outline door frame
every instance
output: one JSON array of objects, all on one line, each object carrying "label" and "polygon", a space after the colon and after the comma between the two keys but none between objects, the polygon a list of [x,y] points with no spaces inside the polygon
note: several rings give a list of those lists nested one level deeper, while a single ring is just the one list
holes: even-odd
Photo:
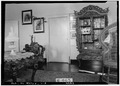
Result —
[{"label": "door frame", "polygon": [[70,63],[70,40],[69,29],[69,15],[62,15],[60,16],[53,16],[48,18],[48,53],[47,62],[49,62],[49,57],[50,59],[49,55],[50,51],[49,52],[50,48],[49,50],[50,46],[50,19],[56,18],[60,18],[65,17],[67,18],[67,23],[68,21],[67,26],[67,35],[68,49],[68,59],[69,61],[66,63]]}]

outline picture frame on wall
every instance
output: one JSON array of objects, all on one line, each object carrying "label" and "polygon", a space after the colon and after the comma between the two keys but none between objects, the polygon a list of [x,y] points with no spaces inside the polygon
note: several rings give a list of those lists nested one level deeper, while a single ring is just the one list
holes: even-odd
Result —
[{"label": "picture frame on wall", "polygon": [[25,10],[23,11],[22,12],[22,25],[32,24],[32,10]]},{"label": "picture frame on wall", "polygon": [[34,18],[33,27],[34,33],[44,33],[44,18],[36,18],[35,20]]}]

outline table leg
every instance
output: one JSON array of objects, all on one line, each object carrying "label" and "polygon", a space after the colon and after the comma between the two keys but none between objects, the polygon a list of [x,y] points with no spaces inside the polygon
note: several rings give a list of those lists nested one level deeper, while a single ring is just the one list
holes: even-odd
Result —
[{"label": "table leg", "polygon": [[16,66],[13,62],[13,64],[11,64],[12,76],[13,82],[17,82],[17,73]]},{"label": "table leg", "polygon": [[38,68],[38,64],[34,64],[34,66],[31,79],[32,81],[33,83],[34,81],[34,77],[36,72]]},{"label": "table leg", "polygon": [[102,82],[102,75],[100,75],[99,80],[99,82]]}]

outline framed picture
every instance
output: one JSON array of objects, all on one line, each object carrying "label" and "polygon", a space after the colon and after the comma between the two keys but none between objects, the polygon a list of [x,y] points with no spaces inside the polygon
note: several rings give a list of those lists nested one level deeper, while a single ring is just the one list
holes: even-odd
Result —
[{"label": "framed picture", "polygon": [[76,37],[76,31],[71,31],[70,34],[71,39],[75,39]]},{"label": "framed picture", "polygon": [[43,33],[44,31],[44,18],[36,18],[33,23],[34,34],[35,33]]},{"label": "framed picture", "polygon": [[26,10],[22,11],[22,25],[31,24],[32,24],[32,10]]}]

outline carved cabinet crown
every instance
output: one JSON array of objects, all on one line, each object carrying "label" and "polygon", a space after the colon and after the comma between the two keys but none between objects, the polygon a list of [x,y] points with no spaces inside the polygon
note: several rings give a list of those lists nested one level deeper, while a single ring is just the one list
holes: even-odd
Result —
[{"label": "carved cabinet crown", "polygon": [[79,16],[83,17],[81,16],[85,17],[86,15],[86,17],[91,16],[89,17],[94,16],[103,15],[108,13],[109,9],[110,8],[103,9],[98,6],[90,5],[89,5],[85,7],[80,10],[79,12],[75,11],[75,15],[78,16]]}]

